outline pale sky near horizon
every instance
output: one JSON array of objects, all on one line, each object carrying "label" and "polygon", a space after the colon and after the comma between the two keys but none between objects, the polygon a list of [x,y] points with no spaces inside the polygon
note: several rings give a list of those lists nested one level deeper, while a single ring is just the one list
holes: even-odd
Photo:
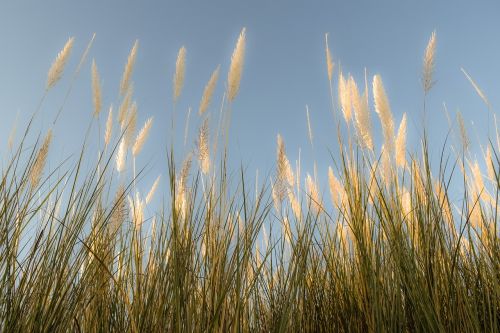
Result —
[{"label": "pale sky near horizon", "polygon": [[[269,175],[274,166],[277,134],[282,133],[290,160],[297,160],[300,147],[305,171],[311,171],[311,157],[317,158],[319,172],[324,174],[331,161],[329,150],[336,151],[337,135],[332,117],[325,61],[324,36],[329,32],[329,44],[338,70],[340,63],[344,72],[350,72],[361,85],[366,67],[370,82],[374,74],[381,73],[397,126],[405,111],[408,117],[408,133],[410,144],[416,145],[421,131],[422,109],[421,69],[424,50],[432,30],[437,32],[436,83],[427,101],[429,134],[433,156],[439,156],[449,126],[443,112],[443,102],[452,116],[459,110],[463,113],[475,151],[480,159],[477,135],[486,145],[487,109],[459,69],[464,67],[483,89],[495,111],[500,103],[500,1],[168,1],[59,1],[1,1],[0,6],[0,110],[3,119],[0,123],[2,164],[7,156],[7,138],[18,113],[17,139],[44,92],[47,71],[56,55],[70,36],[75,36],[74,49],[63,78],[47,96],[35,126],[36,132],[45,132],[61,104],[80,56],[95,31],[96,37],[87,62],[75,84],[59,121],[55,128],[51,160],[55,163],[78,151],[93,111],[90,84],[90,66],[92,58],[96,60],[102,80],[104,109],[100,119],[103,126],[110,103],[118,107],[118,92],[122,71],[132,44],[139,39],[139,49],[133,77],[136,99],[139,107],[138,128],[152,115],[155,119],[150,137],[137,163],[149,166],[145,182],[146,189],[160,172],[167,177],[165,153],[172,109],[172,78],[178,49],[184,45],[187,50],[185,85],[176,110],[178,116],[177,143],[182,141],[187,108],[192,107],[188,148],[177,147],[178,152],[192,148],[198,125],[197,112],[203,88],[213,70],[221,64],[221,75],[210,109],[212,122],[216,121],[232,51],[241,28],[246,27],[247,43],[244,70],[239,94],[234,102],[230,135],[232,160],[235,166],[243,165],[253,174],[258,167],[261,175]],[[313,153],[308,142],[305,104],[310,108],[315,147]],[[372,111],[371,118],[377,138],[377,148],[382,143],[378,116]]]}]

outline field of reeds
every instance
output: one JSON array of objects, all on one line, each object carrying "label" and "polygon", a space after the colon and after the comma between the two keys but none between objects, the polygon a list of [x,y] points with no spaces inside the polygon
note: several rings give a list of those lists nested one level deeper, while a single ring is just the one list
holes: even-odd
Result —
[{"label": "field of reeds", "polygon": [[[406,148],[406,114],[397,124],[390,109],[389,95],[379,75],[356,80],[335,65],[326,39],[325,83],[330,91],[338,154],[322,154],[331,164],[327,175],[318,175],[316,168],[308,173],[301,170],[301,161],[289,162],[283,138],[277,133],[276,164],[269,181],[259,185],[245,168],[229,170],[230,153],[228,146],[232,107],[244,75],[245,29],[238,38],[226,76],[218,66],[211,75],[191,121],[199,125],[198,136],[190,139],[196,148],[185,156],[176,153],[173,133],[165,143],[164,174],[151,185],[140,183],[144,167],[136,163],[150,131],[158,127],[172,132],[184,127],[173,111],[170,124],[156,124],[151,117],[144,124],[137,124],[138,109],[133,97],[133,69],[139,45],[136,41],[125,64],[116,108],[103,108],[98,62],[87,59],[93,38],[73,73],[66,66],[75,39],[71,38],[57,56],[48,73],[45,92],[25,129],[8,141],[10,154],[3,156],[0,191],[0,330],[4,332],[239,332],[344,331],[367,332],[500,332],[500,247],[497,211],[500,182],[500,138],[497,131],[491,132],[479,161],[472,156],[466,127],[460,115],[451,116],[448,136],[460,139],[441,147],[440,160],[432,166],[424,121],[419,144],[411,150]],[[47,164],[53,133],[37,133],[37,141],[30,136],[43,108],[45,98],[63,75],[73,78],[68,87],[68,96],[81,70],[91,65],[94,112],[88,115],[89,127],[99,128],[100,138],[88,136],[77,156]],[[433,77],[436,37],[433,33],[423,54],[422,86],[424,119],[433,117],[425,108],[425,100],[434,83]],[[179,49],[172,85],[173,108],[182,95],[186,49]],[[496,130],[496,118],[486,96],[464,69],[472,91],[482,98]],[[372,122],[380,120],[384,142],[375,142]],[[150,204],[159,187],[166,193],[159,206]],[[224,96],[213,96],[215,87],[222,84],[225,88]],[[99,147],[99,157],[87,152],[90,145]],[[137,188],[152,187],[141,194]],[[313,134],[309,125],[309,137],[312,145]]]}]

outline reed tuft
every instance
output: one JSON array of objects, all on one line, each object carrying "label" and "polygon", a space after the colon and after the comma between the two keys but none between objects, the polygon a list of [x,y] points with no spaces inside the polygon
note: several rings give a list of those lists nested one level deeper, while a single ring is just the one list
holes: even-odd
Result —
[{"label": "reed tuft", "polygon": [[218,66],[214,71],[211,76],[206,86],[205,86],[201,101],[200,102],[199,111],[199,115],[203,115],[205,113],[209,106],[219,77],[220,66]]},{"label": "reed tuft", "polygon": [[95,60],[93,60],[92,65],[92,90],[93,94],[94,112],[94,117],[98,117],[101,111],[102,107],[102,95],[101,88],[100,79],[97,67]]},{"label": "reed tuft", "polygon": [[129,54],[126,65],[125,65],[120,85],[120,93],[122,96],[127,92],[129,88],[130,82],[136,59],[138,46],[138,40],[136,40]]},{"label": "reed tuft", "polygon": [[143,127],[138,134],[132,147],[132,153],[135,158],[138,154],[139,154],[143,147],[145,142],[146,141],[153,123],[153,117],[149,117],[151,118],[148,118]]},{"label": "reed tuft", "polygon": [[62,50],[58,54],[51,67],[48,72],[46,86],[47,90],[53,87],[60,79],[64,70],[65,65],[70,55],[74,42],[74,37],[71,37],[66,43]]},{"label": "reed tuft", "polygon": [[422,83],[423,85],[424,93],[427,94],[435,83],[433,80],[433,76],[435,64],[436,35],[435,31],[433,31],[429,40],[424,54],[423,63]]},{"label": "reed tuft", "polygon": [[178,52],[176,63],[176,67],[173,79],[173,98],[175,104],[181,94],[184,83],[185,71],[185,66],[186,50],[183,45]]},{"label": "reed tuft", "polygon": [[373,79],[373,91],[375,107],[375,110],[379,116],[381,123],[383,131],[384,141],[384,145],[389,155],[393,154],[394,148],[394,122],[389,103],[382,81],[379,75],[375,75]]},{"label": "reed tuft", "polygon": [[230,68],[229,69],[227,81],[227,96],[229,101],[232,102],[235,98],[238,93],[242,74],[244,61],[245,51],[245,34],[246,30],[244,27],[240,33],[240,34],[231,58]]}]

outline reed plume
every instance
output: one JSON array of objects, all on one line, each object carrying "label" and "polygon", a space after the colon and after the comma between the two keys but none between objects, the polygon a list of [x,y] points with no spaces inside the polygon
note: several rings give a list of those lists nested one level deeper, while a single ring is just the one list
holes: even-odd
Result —
[{"label": "reed plume", "polygon": [[109,143],[112,135],[113,119],[113,106],[111,105],[109,109],[108,116],[106,123],[106,126],[104,140],[106,146],[108,146]]},{"label": "reed plume", "polygon": [[74,42],[74,37],[71,37],[66,43],[62,50],[58,54],[51,67],[48,72],[46,86],[46,90],[51,88],[58,82],[61,77],[64,70],[65,65],[68,59],[72,49]]},{"label": "reed plume", "polygon": [[126,217],[127,213],[127,209],[125,199],[125,189],[123,185],[120,185],[115,195],[114,203],[112,212],[110,220],[111,234],[114,234],[119,229]]},{"label": "reed plume", "polygon": [[437,181],[436,181],[434,186],[437,199],[438,199],[440,207],[442,207],[442,211],[443,217],[452,232],[455,234],[455,227],[453,223],[453,217],[447,194],[445,189],[441,182]]},{"label": "reed plume", "polygon": [[491,149],[489,145],[488,144],[486,152],[485,161],[487,167],[487,171],[488,177],[491,181],[496,181],[496,174],[493,161]]},{"label": "reed plume", "polygon": [[339,73],[338,92],[339,104],[340,104],[343,115],[346,122],[348,124],[352,116],[351,107],[351,95],[350,90],[348,85],[348,81],[346,81],[342,73],[342,72]]},{"label": "reed plume", "polygon": [[347,200],[347,194],[345,189],[343,185],[340,181],[334,174],[333,169],[329,166],[328,173],[328,181],[329,189],[333,206],[340,210],[344,209],[346,198]]},{"label": "reed plume", "polygon": [[136,138],[135,142],[132,148],[132,153],[135,158],[140,152],[148,136],[153,123],[153,117],[150,117],[145,123],[143,127],[140,131]]},{"label": "reed plume", "polygon": [[92,89],[93,93],[94,113],[94,117],[98,117],[101,111],[102,107],[102,97],[100,79],[97,67],[95,60],[93,60],[92,65]]},{"label": "reed plume", "polygon": [[180,173],[178,177],[178,184],[179,192],[183,192],[186,187],[191,167],[192,161],[192,155],[193,154],[189,153],[183,162]]},{"label": "reed plume", "polygon": [[159,175],[156,179],[146,197],[145,202],[147,204],[149,204],[154,196],[155,193],[159,184],[160,178],[161,180],[161,175]]},{"label": "reed plume", "polygon": [[462,147],[464,151],[467,151],[469,148],[470,142],[462,115],[459,111],[457,114],[457,121],[459,126],[460,136]]},{"label": "reed plume", "polygon": [[182,165],[180,173],[177,179],[176,195],[175,202],[175,206],[177,213],[180,217],[182,219],[186,217],[187,207],[187,181],[188,179],[192,161],[192,155],[193,154],[189,153]]},{"label": "reed plume", "polygon": [[205,86],[201,101],[200,102],[199,111],[199,115],[203,115],[205,113],[209,106],[219,77],[220,65],[214,70],[214,71],[211,76],[206,86]]},{"label": "reed plume", "polygon": [[375,105],[375,109],[380,119],[382,125],[384,140],[385,141],[384,145],[386,149],[388,154],[391,155],[394,151],[394,123],[392,114],[390,108],[388,99],[383,85],[382,80],[379,75],[375,75],[373,79],[373,92]]},{"label": "reed plume", "polygon": [[296,219],[299,220],[301,219],[301,206],[299,202],[293,192],[294,191],[289,190],[288,193],[288,199],[289,199],[292,210],[293,213]]},{"label": "reed plume", "polygon": [[317,215],[320,211],[322,207],[321,199],[320,198],[318,189],[316,184],[309,173],[308,173],[306,177],[306,183],[307,191],[309,198],[311,202],[311,207]]},{"label": "reed plume", "polygon": [[142,226],[144,219],[144,203],[142,199],[140,197],[138,192],[135,193],[135,198],[131,198],[130,196],[126,197],[128,198],[129,206],[129,210],[132,211],[132,220],[136,229],[138,229]]},{"label": "reed plume", "polygon": [[399,128],[395,143],[396,143],[396,156],[395,154],[396,161],[396,165],[400,167],[404,167],[406,164],[406,146],[407,128],[407,124],[406,113],[404,113]]},{"label": "reed plume", "polygon": [[133,93],[133,84],[129,84],[125,95],[119,108],[118,115],[118,122],[120,125],[121,129],[123,129],[125,125],[125,121],[126,121],[132,99]]},{"label": "reed plume", "polygon": [[133,102],[130,108],[127,121],[126,122],[126,126],[124,135],[125,141],[127,145],[131,145],[133,141],[133,138],[135,134],[137,123],[137,106],[136,102]]},{"label": "reed plume", "polygon": [[471,167],[471,172],[472,170],[474,184],[475,190],[478,196],[482,193],[485,193],[485,189],[484,182],[482,175],[481,170],[477,161],[475,161],[473,165]]},{"label": "reed plume", "polygon": [[186,50],[184,46],[183,46],[179,49],[176,62],[176,68],[173,79],[173,97],[174,103],[176,102],[182,91],[183,86],[184,82],[185,70],[185,64]]},{"label": "reed plume", "polygon": [[381,149],[380,166],[380,174],[386,185],[388,187],[390,183],[392,178],[392,171],[391,156],[389,151],[385,145],[383,145]]},{"label": "reed plume", "polygon": [[278,134],[277,139],[277,177],[278,181],[286,181],[290,187],[293,187],[295,181],[293,171],[290,163],[286,155],[286,152],[284,142],[280,134]]},{"label": "reed plume", "polygon": [[125,138],[122,138],[118,147],[118,151],[116,157],[116,168],[119,173],[123,172],[125,167],[126,147]]},{"label": "reed plume", "polygon": [[477,84],[472,78],[465,70],[464,68],[461,68],[461,70],[473,87],[479,96],[488,107],[489,109],[491,106],[489,102],[489,101],[484,93]]},{"label": "reed plume", "polygon": [[229,101],[232,102],[238,93],[241,79],[245,53],[245,33],[246,29],[244,27],[240,34],[236,45],[232,55],[231,60],[227,81],[228,87],[227,86],[228,91],[227,96]]},{"label": "reed plume", "polygon": [[401,201],[401,206],[404,220],[405,219],[409,219],[412,210],[411,195],[409,191],[404,187],[402,188]]},{"label": "reed plume", "polygon": [[333,73],[334,65],[328,43],[328,33],[326,33],[325,36],[325,40],[326,58],[327,70],[328,78],[330,82],[332,81],[332,77]]},{"label": "reed plume", "polygon": [[138,40],[136,40],[129,54],[126,65],[125,66],[120,85],[120,95],[124,95],[127,91],[129,87],[130,81],[132,74],[136,58],[138,46]]},{"label": "reed plume", "polygon": [[209,139],[209,135],[208,118],[206,118],[200,128],[199,133],[197,144],[198,150],[198,159],[200,164],[201,170],[203,174],[207,174],[210,168],[210,162]]},{"label": "reed plume", "polygon": [[340,183],[335,176],[332,168],[330,167],[329,166],[328,173],[329,189],[330,191],[332,202],[335,207],[340,207],[339,197]]},{"label": "reed plume", "polygon": [[422,83],[423,85],[424,93],[427,94],[435,83],[433,80],[434,67],[434,63],[436,44],[436,35],[435,31],[433,31],[427,45],[424,56],[423,63]]},{"label": "reed plume", "polygon": [[350,76],[349,83],[351,96],[355,119],[355,123],[358,134],[362,147],[365,147],[372,151],[373,151],[373,143],[371,129],[371,122],[369,113],[368,102],[366,95],[367,91],[361,97],[357,85],[354,79]]},{"label": "reed plume", "polygon": [[40,182],[46,162],[50,145],[52,138],[52,131],[50,128],[46,135],[43,143],[37,154],[30,173],[30,181],[33,188],[37,188]]}]

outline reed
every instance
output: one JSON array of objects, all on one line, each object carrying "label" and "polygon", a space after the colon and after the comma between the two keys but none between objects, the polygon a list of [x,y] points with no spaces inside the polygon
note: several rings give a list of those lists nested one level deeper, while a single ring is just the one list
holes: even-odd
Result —
[{"label": "reed", "polygon": [[[415,143],[406,119],[414,114],[403,115],[396,135],[389,100],[379,75],[374,76],[371,88],[366,77],[362,95],[354,78],[340,73],[336,88],[341,109],[332,109],[348,123],[334,123],[339,132],[334,150],[322,154],[318,144],[314,147],[318,161],[301,161],[301,152],[292,167],[282,135],[278,134],[274,170],[264,182],[243,166],[234,170],[227,150],[218,156],[210,148],[220,137],[210,138],[210,100],[217,97],[215,90],[219,68],[214,71],[204,91],[197,120],[198,132],[182,149],[185,158],[181,163],[176,145],[167,149],[165,178],[157,177],[152,185],[142,183],[149,164],[140,164],[136,174],[136,156],[153,151],[146,148],[148,134],[166,127],[153,125],[150,117],[136,136],[137,105],[133,102],[131,76],[137,50],[137,41],[131,51],[120,85],[118,118],[119,131],[114,131],[113,108],[109,108],[106,124],[97,137],[89,136],[79,153],[66,158],[49,153],[53,139],[61,137],[56,126],[32,145],[29,125],[25,135],[18,139],[4,158],[0,186],[0,330],[7,332],[298,332],[500,332],[500,250],[498,217],[500,154],[496,132],[484,148],[484,161],[473,156],[476,142],[469,138],[461,114],[449,130],[462,139],[436,148],[425,134]],[[230,105],[239,90],[246,36],[243,28],[233,54],[225,93]],[[427,66],[432,73],[436,41],[433,33],[426,52]],[[372,109],[379,115],[383,140],[378,137],[370,122]],[[333,64],[326,39],[328,80],[332,84]],[[306,107],[307,137],[313,143],[309,111]],[[433,81],[424,79],[424,100]],[[341,131],[352,121],[357,131]],[[105,149],[94,143],[104,137]],[[314,172],[301,171],[310,164]],[[92,75],[91,82],[99,82],[98,75]],[[87,114],[90,126],[96,119]],[[92,148],[98,146],[98,160]],[[193,159],[200,165],[192,168]],[[432,104],[423,107],[433,111]]]}]

